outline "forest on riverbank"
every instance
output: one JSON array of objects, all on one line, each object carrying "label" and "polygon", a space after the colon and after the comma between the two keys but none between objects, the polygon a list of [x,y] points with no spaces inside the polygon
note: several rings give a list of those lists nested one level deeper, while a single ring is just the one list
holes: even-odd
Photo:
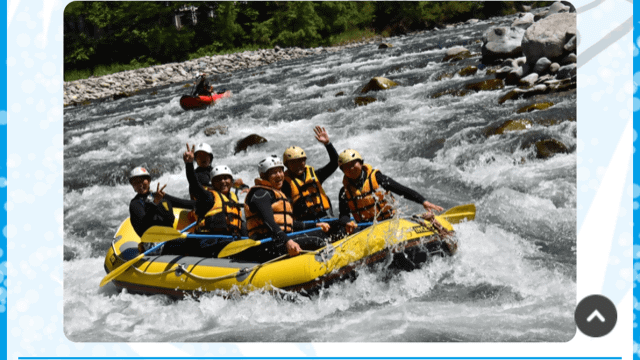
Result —
[{"label": "forest on riverbank", "polygon": [[482,19],[511,14],[523,10],[523,6],[539,7],[547,6],[552,2],[481,2],[432,1],[420,2],[350,2],[334,1],[300,2],[266,1],[219,2],[197,1],[180,2],[114,1],[75,1],[66,6],[64,13],[64,53],[65,81],[104,75],[120,71],[220,54],[251,50],[294,46],[304,48],[339,45],[376,36],[392,36],[439,27],[473,18]]}]

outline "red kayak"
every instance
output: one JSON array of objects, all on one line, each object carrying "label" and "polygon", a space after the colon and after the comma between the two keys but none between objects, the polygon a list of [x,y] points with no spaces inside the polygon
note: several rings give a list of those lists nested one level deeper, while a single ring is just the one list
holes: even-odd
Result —
[{"label": "red kayak", "polygon": [[202,109],[207,107],[213,104],[217,101],[223,98],[231,97],[231,90],[226,91],[221,93],[214,94],[210,96],[203,95],[197,96],[183,95],[180,100],[180,106],[185,110],[191,110]]}]

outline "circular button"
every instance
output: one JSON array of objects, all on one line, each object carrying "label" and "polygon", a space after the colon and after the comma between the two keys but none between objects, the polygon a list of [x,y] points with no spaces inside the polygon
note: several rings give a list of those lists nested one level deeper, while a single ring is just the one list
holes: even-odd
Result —
[{"label": "circular button", "polygon": [[617,311],[615,305],[607,298],[601,295],[590,295],[579,302],[576,308],[575,315],[575,321],[579,330],[589,337],[600,337],[606,335],[614,328],[617,321]]}]

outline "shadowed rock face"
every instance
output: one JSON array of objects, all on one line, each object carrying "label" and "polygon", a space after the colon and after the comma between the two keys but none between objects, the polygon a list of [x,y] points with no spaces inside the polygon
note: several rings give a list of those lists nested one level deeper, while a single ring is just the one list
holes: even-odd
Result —
[{"label": "shadowed rock face", "polygon": [[553,139],[545,139],[539,141],[535,143],[536,157],[540,159],[544,159],[549,158],[559,153],[569,153],[569,150],[566,145],[557,140]]},{"label": "shadowed rock face", "polygon": [[259,144],[267,142],[267,140],[261,136],[256,134],[252,134],[237,142],[236,145],[234,152],[234,155],[238,153],[238,152],[245,151],[248,147]]}]

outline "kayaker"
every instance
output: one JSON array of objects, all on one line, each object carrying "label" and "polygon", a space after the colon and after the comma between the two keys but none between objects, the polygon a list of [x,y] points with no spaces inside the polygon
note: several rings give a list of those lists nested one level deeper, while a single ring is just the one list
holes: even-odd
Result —
[{"label": "kayaker", "polygon": [[183,154],[183,158],[186,168],[186,173],[190,189],[193,189],[196,202],[195,209],[190,215],[190,221],[198,220],[195,232],[237,236],[246,236],[246,230],[242,231],[242,211],[243,205],[239,204],[236,194],[231,191],[233,184],[233,176],[231,170],[225,165],[219,165],[213,168],[212,179],[209,187],[205,187],[201,185],[194,170],[193,161],[195,157],[194,152],[194,147],[189,148],[189,144],[187,144],[187,151]]},{"label": "kayaker", "polygon": [[322,222],[311,224],[306,224],[293,219],[292,206],[289,200],[281,190],[284,182],[284,163],[275,155],[271,155],[259,162],[258,167],[260,177],[255,179],[255,185],[250,190],[245,200],[245,212],[249,237],[257,241],[269,237],[274,239],[259,248],[250,249],[257,253],[252,254],[259,257],[278,255],[287,253],[291,256],[297,256],[302,250],[299,244],[286,234],[296,230],[302,230],[307,228],[320,227],[325,232],[329,231],[329,224]]},{"label": "kayaker", "polygon": [[213,86],[211,86],[206,78],[206,73],[199,73],[196,79],[196,84],[192,95],[195,96],[200,96],[202,95],[207,96],[211,96],[213,92]]},{"label": "kayaker", "polygon": [[[424,197],[415,191],[400,184],[363,161],[362,157],[356,150],[348,149],[339,154],[338,163],[344,174],[342,187],[339,193],[339,222],[345,226],[347,233],[352,233],[357,227],[357,222],[370,222],[376,220],[382,220],[390,218],[395,214],[395,210],[385,197],[385,193],[381,189],[392,192],[420,204],[429,212],[433,210],[440,211],[444,209],[427,201]],[[355,221],[350,220],[351,213]]]},{"label": "kayaker", "polygon": [[331,210],[331,205],[330,201],[322,187],[322,183],[331,175],[335,172],[338,167],[338,155],[330,140],[329,136],[324,127],[316,126],[314,129],[316,139],[320,142],[324,144],[329,156],[329,163],[316,171],[313,167],[306,164],[307,156],[305,151],[301,148],[297,146],[292,146],[286,149],[283,155],[284,164],[287,168],[282,188],[282,192],[291,200],[293,208],[293,213],[296,220],[316,220],[326,217]]}]

